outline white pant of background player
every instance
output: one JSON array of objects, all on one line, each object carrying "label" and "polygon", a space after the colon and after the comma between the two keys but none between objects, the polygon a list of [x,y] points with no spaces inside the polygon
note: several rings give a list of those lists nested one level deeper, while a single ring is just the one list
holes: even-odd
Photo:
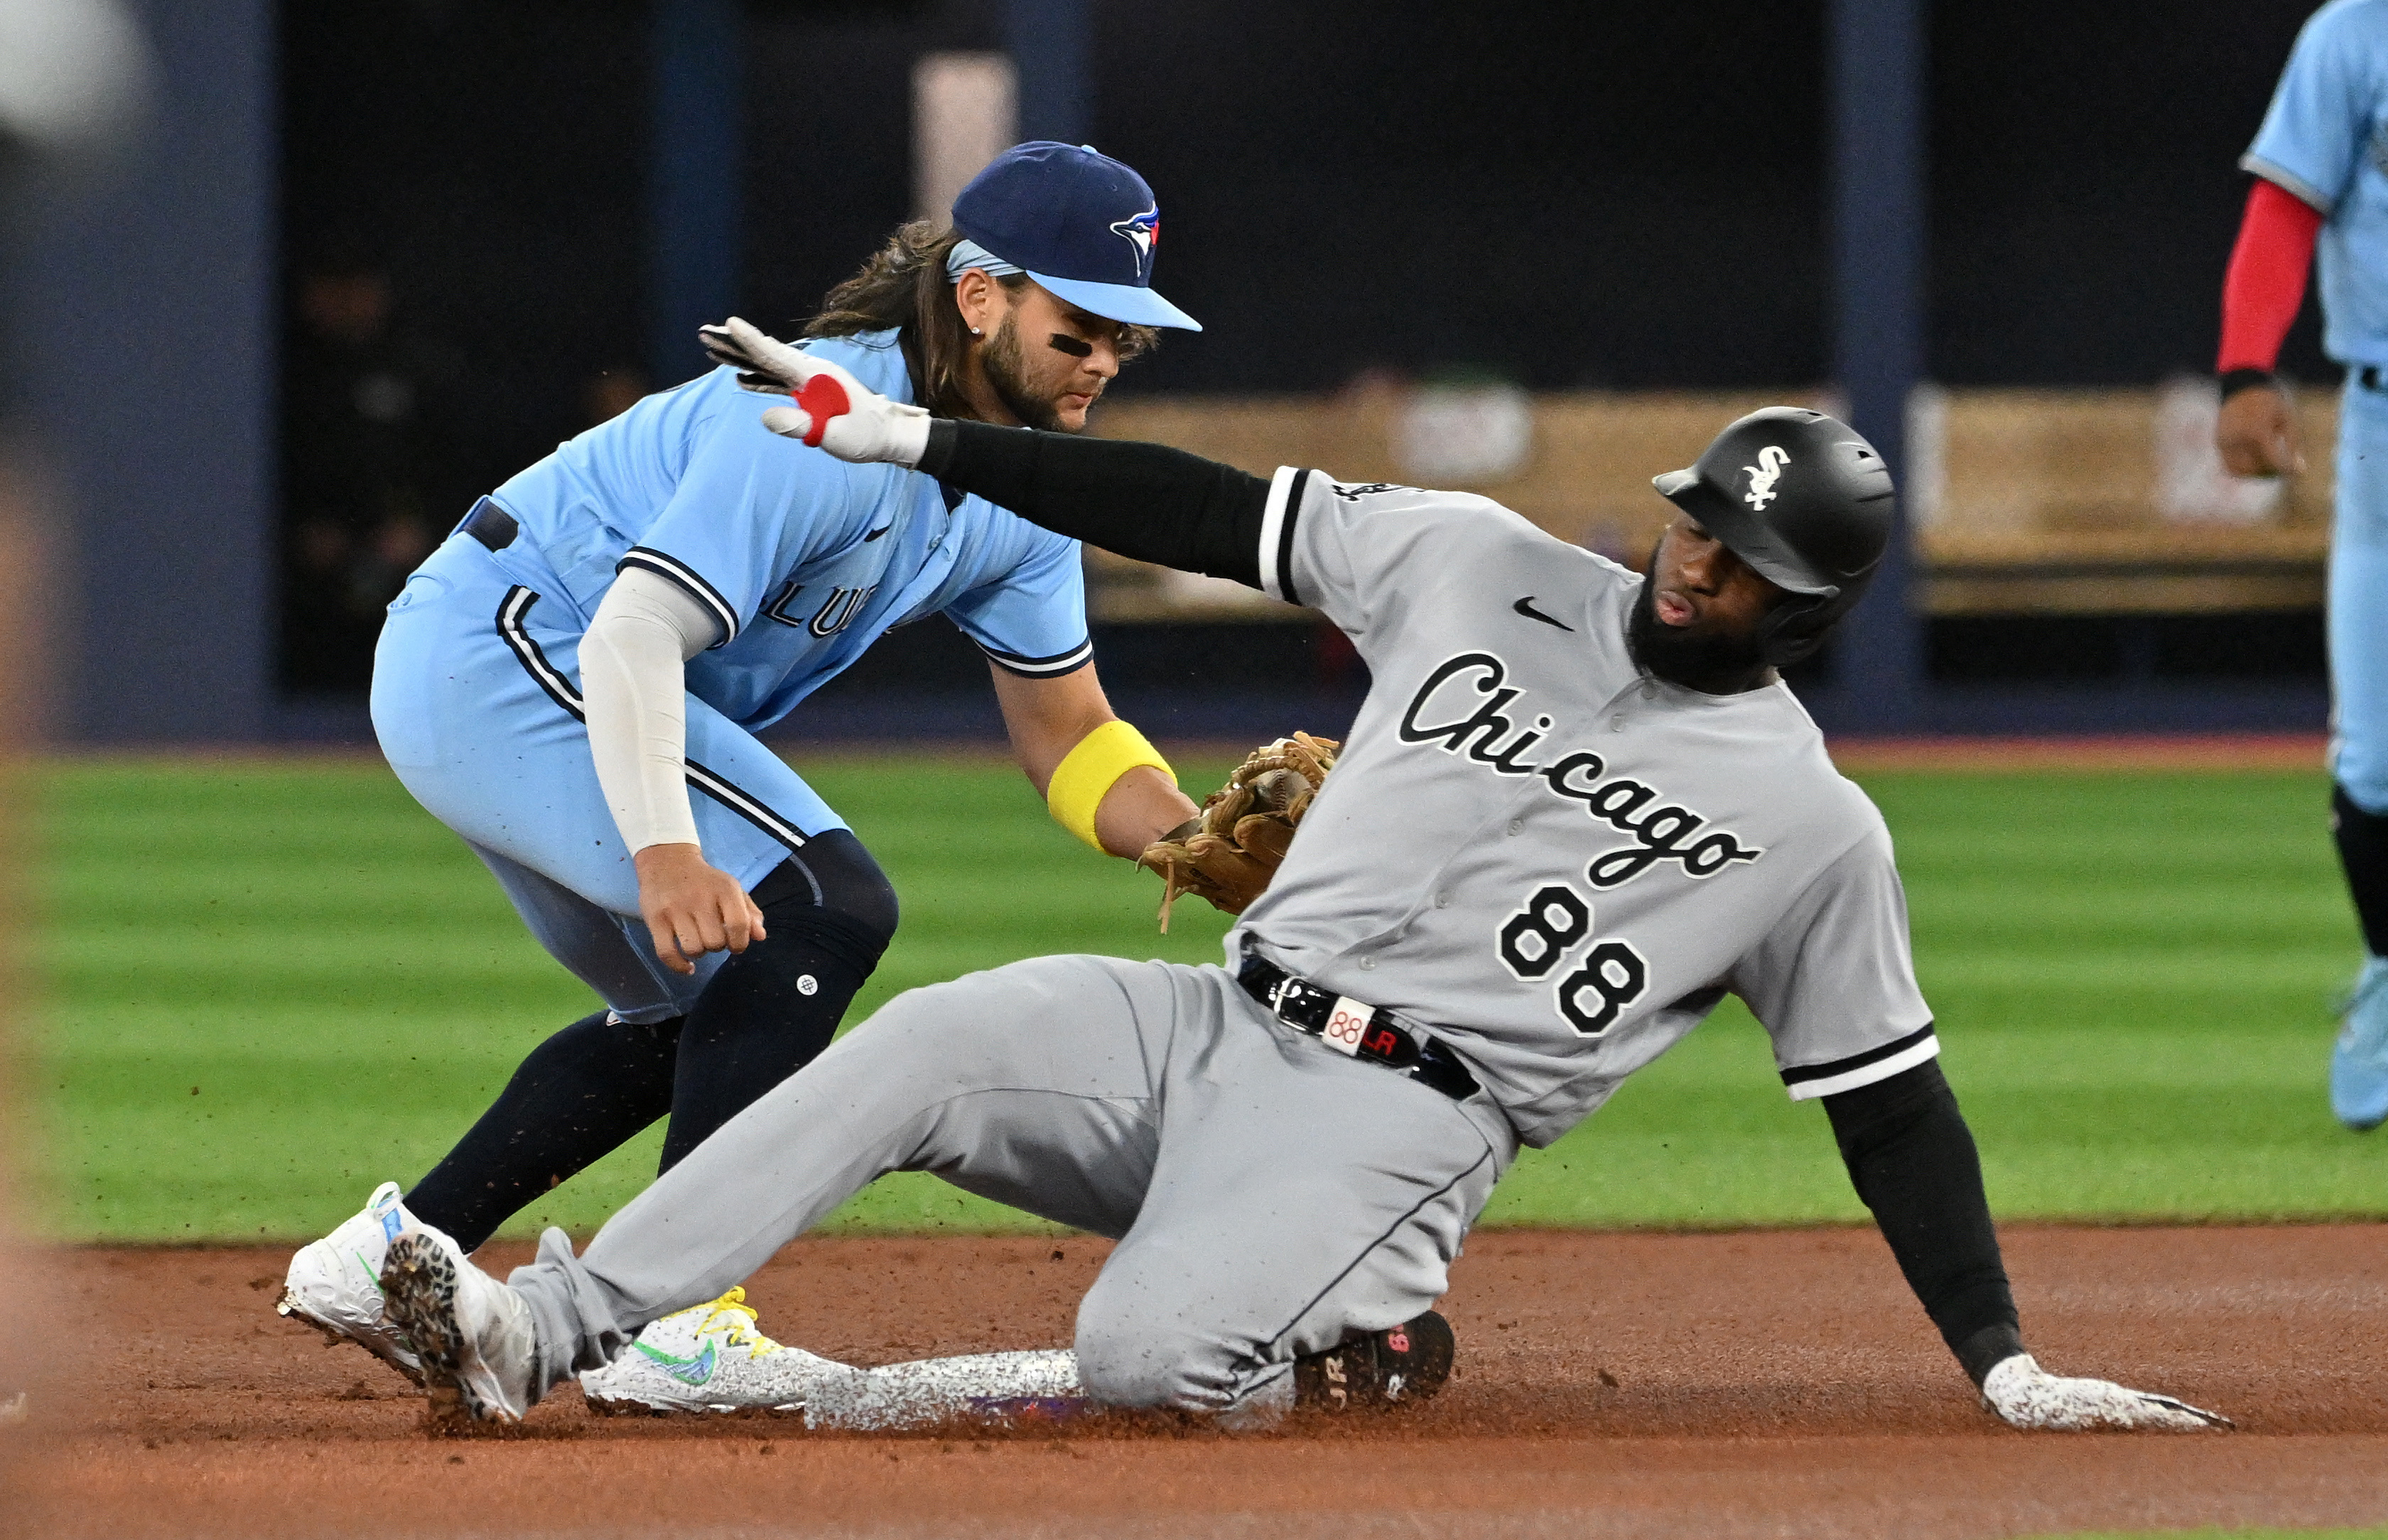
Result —
[{"label": "white pant of background player", "polygon": [[1075,1336],[1080,1381],[1092,1399],[1117,1406],[1259,1412],[1292,1404],[1292,1359],[1416,1318],[1442,1294],[1462,1239],[1516,1153],[1515,1134],[1485,1095],[1454,1100],[1279,1024],[1221,968],[1064,955],[1036,959],[907,993],[736,1117],[616,1216],[576,1258],[562,1231],[547,1231],[537,1261],[509,1279],[529,1303],[540,1338],[532,1395],[611,1357],[646,1322],[722,1293],[880,1174],[913,1169],[1119,1243],[1079,1307]]}]

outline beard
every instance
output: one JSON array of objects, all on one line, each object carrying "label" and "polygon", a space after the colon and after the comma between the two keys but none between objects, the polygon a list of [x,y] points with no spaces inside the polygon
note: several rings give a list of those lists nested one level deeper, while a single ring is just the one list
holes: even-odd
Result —
[{"label": "beard", "polygon": [[1762,670],[1766,663],[1756,634],[1735,635],[1674,627],[1658,621],[1656,612],[1656,551],[1650,571],[1629,615],[1628,639],[1632,657],[1650,675],[1688,688],[1715,693],[1719,685],[1733,686]]},{"label": "beard", "polygon": [[1058,407],[1050,398],[1039,395],[1026,383],[1023,356],[1017,335],[1014,316],[1008,314],[984,350],[983,363],[990,386],[1006,410],[1029,428],[1051,432],[1071,432],[1061,420]]}]

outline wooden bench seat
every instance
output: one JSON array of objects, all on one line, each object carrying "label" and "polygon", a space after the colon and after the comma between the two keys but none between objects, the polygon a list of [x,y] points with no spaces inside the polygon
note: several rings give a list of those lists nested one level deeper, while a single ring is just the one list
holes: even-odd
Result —
[{"label": "wooden bench seat", "polygon": [[[1918,602],[1934,614],[2133,613],[2306,609],[2319,604],[2327,548],[2335,397],[2320,388],[2300,395],[2309,470],[2260,515],[2191,515],[2202,483],[2165,480],[2157,445],[2168,434],[2177,456],[2198,438],[2196,386],[2134,390],[1935,390],[1920,395],[1912,420],[1907,505],[1916,537]],[[1813,391],[1770,393],[1568,393],[1517,398],[1515,410],[1531,412],[1531,448],[1517,465],[1474,481],[1439,479],[1495,499],[1557,536],[1638,567],[1672,509],[1648,486],[1653,474],[1690,463],[1722,424],[1771,400],[1823,406]],[[1266,475],[1279,464],[1315,466],[1347,481],[1414,482],[1415,395],[1385,385],[1328,397],[1128,398],[1097,413],[1102,434],[1167,443]],[[1231,585],[1169,574],[1098,553],[1090,561],[1090,604],[1099,621],[1286,619],[1289,609]]]}]

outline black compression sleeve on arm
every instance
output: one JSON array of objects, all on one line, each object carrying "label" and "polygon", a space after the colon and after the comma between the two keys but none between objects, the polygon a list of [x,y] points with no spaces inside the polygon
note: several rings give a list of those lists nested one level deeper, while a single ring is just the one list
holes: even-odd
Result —
[{"label": "black compression sleeve on arm", "polygon": [[1055,531],[1132,559],[1227,578],[1259,588],[1259,541],[1269,483],[1228,466],[1165,447],[939,419],[931,423],[928,445],[918,469]]},{"label": "black compression sleeve on arm", "polygon": [[2016,1313],[1988,1205],[1975,1142],[1936,1060],[1929,1061],[1882,1080],[1823,1099],[1852,1184],[1874,1215],[1905,1278],[1976,1386],[1998,1362],[2024,1350]]}]

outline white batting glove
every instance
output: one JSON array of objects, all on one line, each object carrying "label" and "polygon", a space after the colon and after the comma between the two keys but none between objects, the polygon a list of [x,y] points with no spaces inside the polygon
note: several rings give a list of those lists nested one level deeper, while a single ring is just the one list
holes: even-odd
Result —
[{"label": "white batting glove", "polygon": [[2002,1360],[1987,1374],[1981,1389],[1985,1401],[2006,1422],[2020,1429],[2064,1431],[2105,1429],[2191,1432],[2235,1426],[2229,1419],[2165,1395],[2137,1391],[2103,1380],[2057,1377],[2041,1370],[2030,1354],[2019,1354]]},{"label": "white batting glove", "polygon": [[795,404],[765,410],[760,420],[771,432],[798,439],[850,462],[887,462],[916,467],[926,448],[931,414],[920,407],[897,403],[864,386],[842,367],[775,339],[743,320],[733,317],[724,323],[701,327],[698,338],[715,361],[736,368],[742,387],[763,394],[791,397]]}]

